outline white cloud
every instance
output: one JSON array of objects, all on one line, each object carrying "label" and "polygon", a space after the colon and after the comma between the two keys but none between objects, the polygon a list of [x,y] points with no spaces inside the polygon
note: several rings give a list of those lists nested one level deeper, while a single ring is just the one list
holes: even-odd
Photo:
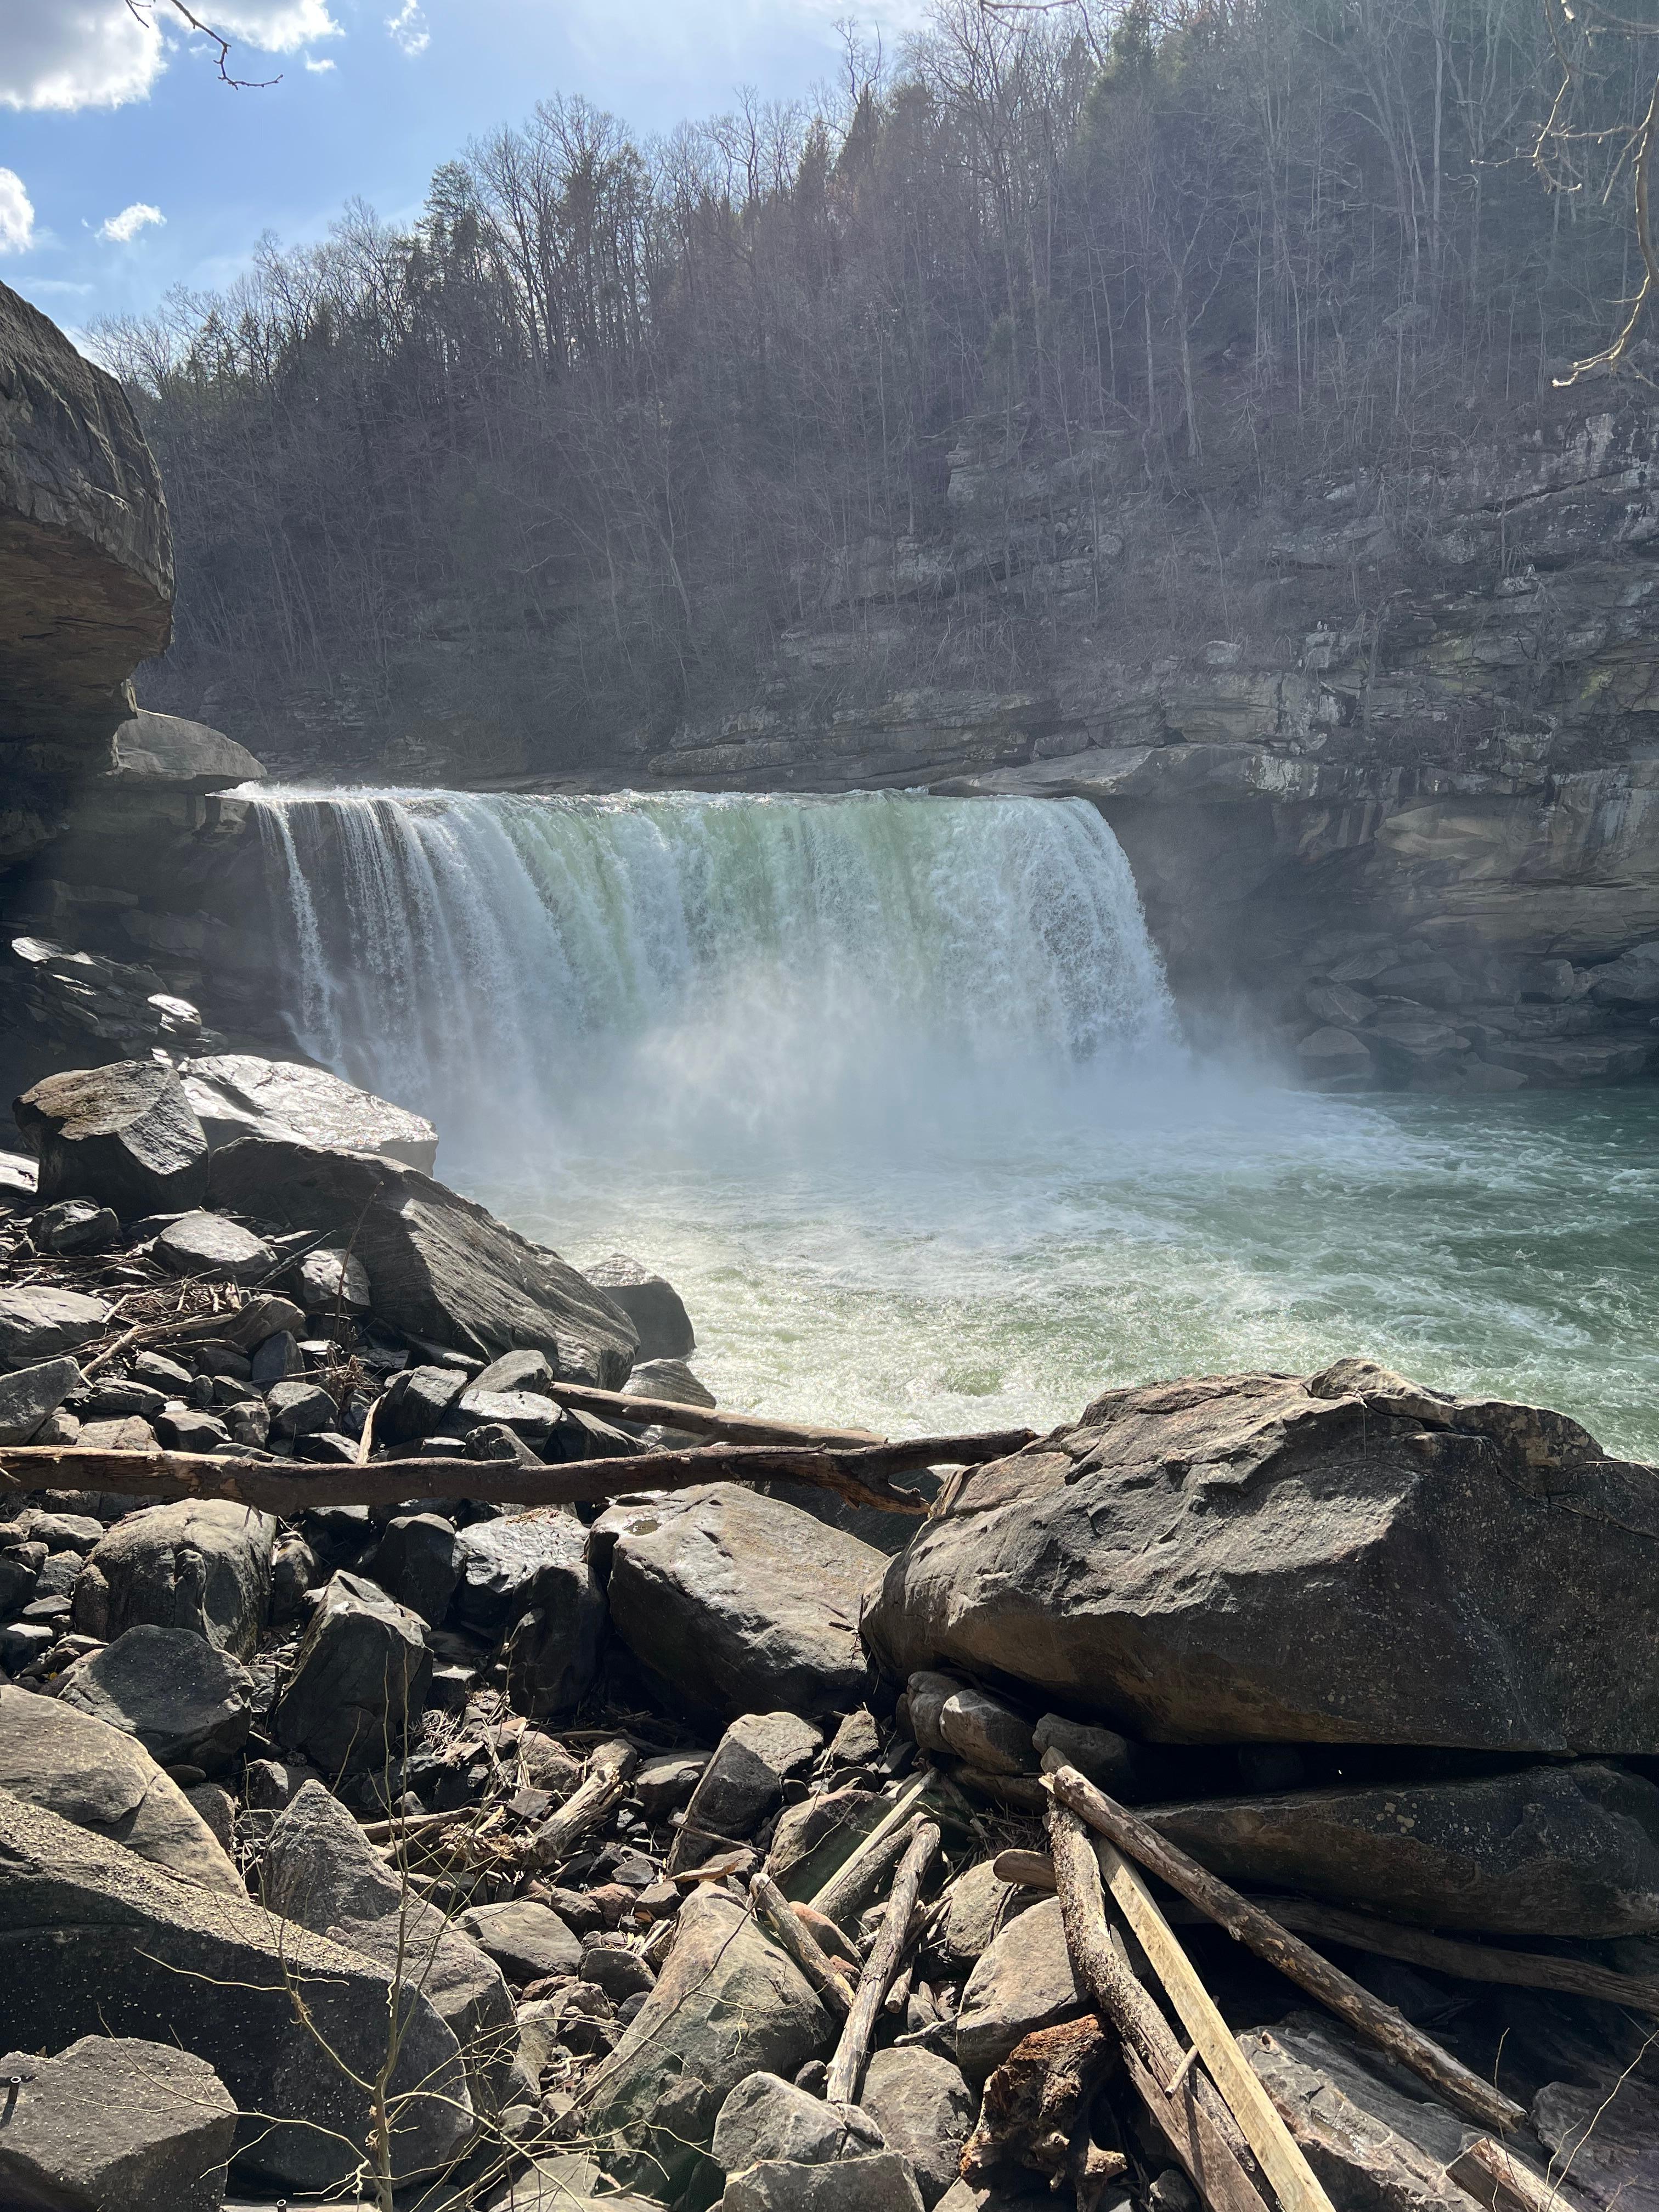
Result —
[{"label": "white cloud", "polygon": [[33,242],[34,210],[21,178],[9,168],[0,167],[0,254],[27,251]]},{"label": "white cloud", "polygon": [[423,52],[430,43],[430,35],[419,0],[405,0],[398,15],[386,19],[386,27],[393,40],[407,56],[413,58]]},{"label": "white cloud", "polygon": [[106,241],[122,244],[130,243],[145,227],[163,225],[167,219],[158,207],[148,203],[133,203],[106,221],[100,228],[97,235]]},{"label": "white cloud", "polygon": [[[140,0],[137,12],[124,0],[0,0],[0,106],[25,110],[116,106],[148,97],[167,59],[168,34],[185,35],[186,27],[167,0]],[[340,33],[325,0],[216,0],[195,10],[233,40],[270,52],[292,52],[309,42]]]},{"label": "white cloud", "polygon": [[319,74],[333,71],[337,66],[332,58],[318,58],[307,54],[303,58],[305,70],[308,72]]}]

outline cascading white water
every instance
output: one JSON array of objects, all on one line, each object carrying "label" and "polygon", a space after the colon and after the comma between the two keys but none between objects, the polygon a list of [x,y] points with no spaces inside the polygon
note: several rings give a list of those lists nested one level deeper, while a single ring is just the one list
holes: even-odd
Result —
[{"label": "cascading white water", "polygon": [[290,789],[248,793],[287,872],[296,970],[290,1018],[301,1046],[361,1081],[425,1110],[465,1141],[594,1111],[651,1118],[660,1133],[715,1112],[749,1128],[931,1096],[956,1083],[1170,1042],[1173,1012],[1126,860],[1101,816],[1083,802],[936,799],[903,793],[823,799],[689,795],[558,799],[436,793]]},{"label": "cascading white water", "polygon": [[1254,1366],[1304,1371],[1358,1351],[1434,1384],[1561,1406],[1613,1447],[1659,1457],[1659,1091],[1345,1100],[1288,1091],[1237,1065],[1193,1065],[1183,1052],[1125,862],[1103,823],[1084,805],[876,796],[828,800],[678,797],[558,800],[431,793],[250,790],[284,894],[295,1037],[345,1073],[435,1115],[444,1176],[579,1263],[620,1248],[659,1265],[685,1296],[699,1332],[698,1371],[726,1405],[907,1433],[1065,1419],[1110,1383]]}]

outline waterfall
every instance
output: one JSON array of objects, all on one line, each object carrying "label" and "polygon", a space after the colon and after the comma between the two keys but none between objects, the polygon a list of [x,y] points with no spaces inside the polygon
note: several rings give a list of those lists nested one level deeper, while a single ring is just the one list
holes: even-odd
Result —
[{"label": "waterfall", "polygon": [[289,888],[289,1023],[296,1044],[346,1075],[434,1115],[444,1130],[491,1141],[586,1114],[592,1127],[651,1119],[662,1136],[701,1111],[746,1130],[856,1113],[878,1093],[884,1113],[924,1111],[963,1084],[1018,1080],[1168,1046],[1175,1038],[1173,1010],[1128,866],[1108,824],[1084,801],[939,799],[903,793],[817,799],[686,794],[556,798],[393,790],[250,787],[245,792]]}]

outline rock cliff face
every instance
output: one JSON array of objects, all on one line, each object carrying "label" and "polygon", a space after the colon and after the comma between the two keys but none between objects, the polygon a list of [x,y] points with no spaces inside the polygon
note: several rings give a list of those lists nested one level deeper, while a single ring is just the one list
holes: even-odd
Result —
[{"label": "rock cliff face", "polygon": [[83,359],[54,325],[6,287],[0,285],[0,601],[6,610],[0,640],[0,866],[20,860],[39,847],[59,818],[73,781],[111,766],[113,733],[135,711],[128,680],[136,665],[164,648],[172,632],[173,555],[159,472],[127,401],[113,379]]},{"label": "rock cliff face", "polygon": [[[1233,632],[1138,661],[1117,618],[1155,592],[1169,544],[1146,503],[1106,520],[1079,476],[1068,508],[1066,464],[1031,464],[1018,443],[963,442],[951,456],[954,534],[936,544],[876,542],[826,589],[817,627],[786,635],[769,704],[714,729],[685,728],[648,765],[661,782],[736,788],[921,785],[947,793],[1079,795],[1101,807],[1124,844],[1176,986],[1188,996],[1267,1006],[1310,1079],[1335,1084],[1461,1082],[1483,1088],[1617,1078],[1647,1069],[1659,993],[1627,988],[1614,957],[1659,938],[1659,665],[1653,647],[1659,485],[1654,412],[1621,398],[1616,404],[1517,412],[1401,480],[1313,477],[1237,532],[1231,549],[1167,576],[1167,588]],[[1051,678],[1014,695],[938,687],[826,712],[800,702],[808,687],[878,641],[891,650],[970,619],[972,604],[1011,582],[1052,612]]]}]

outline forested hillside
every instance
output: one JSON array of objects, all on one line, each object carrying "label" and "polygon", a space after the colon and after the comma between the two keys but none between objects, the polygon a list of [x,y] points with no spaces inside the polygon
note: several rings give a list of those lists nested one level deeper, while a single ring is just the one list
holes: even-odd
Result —
[{"label": "forested hillside", "polygon": [[[854,702],[926,681],[1006,687],[1041,667],[1065,629],[1103,622],[1127,656],[1249,625],[1249,580],[1228,562],[1254,513],[1296,501],[1315,476],[1412,483],[1539,401],[1617,332],[1643,262],[1629,208],[1632,149],[1651,88],[1628,45],[1534,0],[1257,0],[1182,9],[995,10],[946,0],[896,62],[850,46],[843,81],[812,107],[754,106],[647,143],[574,98],[555,97],[437,172],[422,220],[401,233],[354,207],[321,247],[264,250],[253,273],[222,297],[176,296],[154,322],[104,325],[101,345],[131,384],[164,471],[179,546],[178,644],[141,686],[148,702],[257,727],[277,759],[371,759],[381,732],[430,717],[482,772],[502,726],[529,731],[538,765],[592,767],[644,753],[683,720],[732,713],[792,685]],[[972,512],[972,560],[935,549]],[[1156,556],[1114,575],[1126,529]],[[840,640],[789,654],[791,632]]]}]

